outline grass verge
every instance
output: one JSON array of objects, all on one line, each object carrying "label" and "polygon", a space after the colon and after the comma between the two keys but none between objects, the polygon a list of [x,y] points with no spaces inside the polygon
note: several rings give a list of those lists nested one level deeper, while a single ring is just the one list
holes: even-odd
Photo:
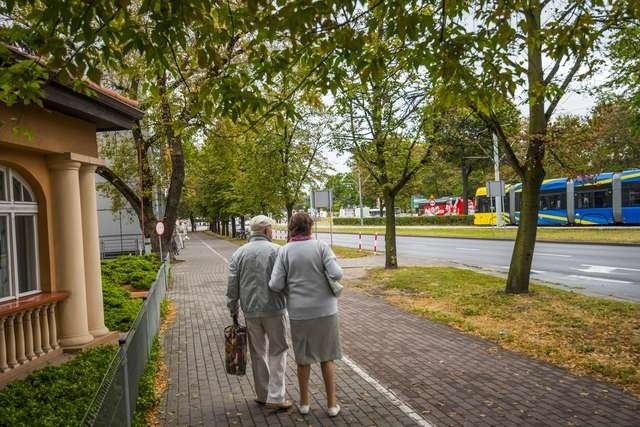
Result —
[{"label": "grass verge", "polygon": [[160,310],[161,321],[159,333],[154,339],[150,356],[140,381],[139,390],[132,426],[155,426],[160,425],[158,412],[160,400],[168,386],[168,380],[169,376],[168,369],[164,361],[164,352],[160,340],[175,317],[175,307],[173,303],[169,298],[166,297],[161,301]]},{"label": "grass verge", "polygon": [[[373,251],[364,250],[360,250],[352,248],[335,245],[333,245],[332,249],[338,258],[357,258],[374,255]],[[211,236],[222,239],[241,246],[248,242],[244,239],[236,239],[225,236],[219,235],[215,233],[209,231],[205,231],[205,233]],[[286,244],[286,240],[273,239],[273,243],[280,245]]]},{"label": "grass verge", "polygon": [[574,374],[591,376],[616,384],[640,398],[640,304],[601,299],[533,284],[529,295],[508,295],[504,293],[504,279],[464,269],[441,267],[413,267],[394,270],[374,269],[369,271],[367,280],[355,282],[356,286],[380,295],[397,306],[435,321],[441,322],[497,343],[504,347],[565,368]]},{"label": "grass verge", "polygon": [[13,381],[0,391],[0,425],[7,426],[28,426],[32,425],[49,426],[76,426],[81,424],[86,411],[90,404],[117,349],[115,346],[103,346],[90,349],[78,355],[72,360],[59,366],[51,366],[39,369],[22,380]]},{"label": "grass verge", "polygon": [[[537,241],[546,241],[576,242],[589,243],[609,243],[640,244],[640,228],[616,228],[612,229],[602,228],[541,228],[537,230]],[[518,229],[514,227],[499,229],[492,227],[432,227],[398,226],[396,230],[399,236],[405,235],[432,237],[450,237],[469,238],[514,240]],[[384,234],[386,229],[382,226],[365,227],[349,226],[333,226],[334,233],[361,233],[367,235],[377,233]],[[329,232],[329,226],[318,226],[318,231]]]}]

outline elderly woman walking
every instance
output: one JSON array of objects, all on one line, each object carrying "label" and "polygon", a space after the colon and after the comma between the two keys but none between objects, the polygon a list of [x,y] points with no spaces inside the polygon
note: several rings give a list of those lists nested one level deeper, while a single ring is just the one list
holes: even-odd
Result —
[{"label": "elderly woman walking", "polygon": [[310,367],[312,363],[320,363],[326,390],[329,416],[336,416],[341,410],[336,398],[335,371],[334,360],[342,358],[341,354],[338,321],[338,304],[327,280],[327,276],[335,280],[342,279],[342,271],[331,248],[325,243],[311,238],[313,220],[307,213],[299,212],[293,215],[289,222],[290,242],[280,248],[274,267],[269,285],[272,290],[283,292],[288,295],[288,309],[295,359],[297,364],[300,393],[299,410],[301,414],[308,414],[310,409],[309,400],[309,389]]}]

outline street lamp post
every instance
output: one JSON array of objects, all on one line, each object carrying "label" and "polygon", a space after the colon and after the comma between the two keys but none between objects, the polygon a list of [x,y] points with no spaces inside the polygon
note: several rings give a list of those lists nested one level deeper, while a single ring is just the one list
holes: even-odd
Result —
[{"label": "street lamp post", "polygon": [[[494,176],[496,182],[500,182],[499,160],[498,143],[497,135],[494,133],[492,133],[493,147]],[[503,199],[502,190],[500,190],[499,194],[495,196],[496,218],[496,226],[499,227],[505,226],[504,225],[502,214],[503,208]],[[499,187],[502,189],[502,186]]]}]

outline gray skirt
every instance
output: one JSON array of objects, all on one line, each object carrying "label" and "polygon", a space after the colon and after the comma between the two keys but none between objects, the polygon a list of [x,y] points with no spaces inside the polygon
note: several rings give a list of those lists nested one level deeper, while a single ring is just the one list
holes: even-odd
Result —
[{"label": "gray skirt", "polygon": [[296,363],[299,365],[309,365],[309,364],[342,359],[339,333],[338,314],[333,315],[314,319],[302,320],[290,320],[292,341]]}]

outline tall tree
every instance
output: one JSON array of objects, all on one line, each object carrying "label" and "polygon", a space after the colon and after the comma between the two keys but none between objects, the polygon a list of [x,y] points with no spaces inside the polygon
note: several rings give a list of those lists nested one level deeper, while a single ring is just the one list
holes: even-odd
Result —
[{"label": "tall tree", "polygon": [[[432,42],[433,49],[443,53],[442,67],[432,71],[440,73],[442,79],[441,96],[453,98],[475,111],[497,136],[508,162],[524,183],[520,206],[520,221],[506,285],[506,293],[528,293],[530,272],[535,246],[537,228],[539,187],[545,176],[544,161],[548,136],[548,125],[559,103],[573,82],[580,81],[592,74],[598,63],[596,51],[609,24],[612,7],[598,0],[565,1],[519,0],[503,1],[483,0],[447,3],[443,11],[440,37]],[[497,112],[518,94],[523,94],[528,108],[528,131],[523,141],[509,137]],[[524,154],[518,157],[515,145],[524,143]]]},{"label": "tall tree", "polygon": [[406,4],[402,2],[387,2],[382,7],[379,3],[369,2],[364,7],[369,8],[366,16],[349,27],[352,34],[352,43],[360,47],[358,54],[346,51],[341,65],[345,79],[336,96],[336,110],[341,119],[336,146],[340,150],[352,153],[359,165],[367,170],[382,194],[386,211],[385,230],[385,268],[397,268],[395,213],[396,198],[401,191],[425,165],[429,158],[429,149],[425,132],[425,119],[426,90],[429,84],[423,69],[418,68],[414,47],[427,41],[428,35],[425,30],[432,19],[428,9],[416,4]]}]

